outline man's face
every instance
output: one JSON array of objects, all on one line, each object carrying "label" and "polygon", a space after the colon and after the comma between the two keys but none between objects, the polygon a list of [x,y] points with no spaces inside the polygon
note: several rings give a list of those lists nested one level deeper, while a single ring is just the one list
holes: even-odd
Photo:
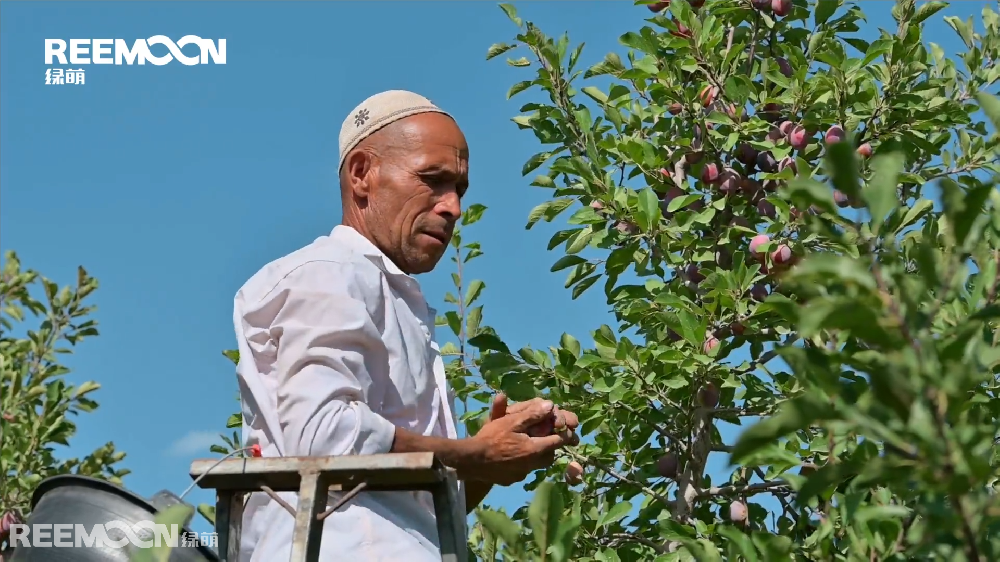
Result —
[{"label": "man's face", "polygon": [[463,134],[450,117],[435,112],[411,116],[391,125],[394,141],[389,149],[380,154],[374,167],[365,214],[367,227],[376,244],[400,269],[409,274],[425,273],[432,270],[446,251],[461,211],[460,199],[468,188],[468,166],[469,150]]}]

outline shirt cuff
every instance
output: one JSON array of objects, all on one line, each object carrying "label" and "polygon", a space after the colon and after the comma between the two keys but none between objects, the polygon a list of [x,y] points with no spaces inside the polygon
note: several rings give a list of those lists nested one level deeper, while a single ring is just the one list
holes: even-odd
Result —
[{"label": "shirt cuff", "polygon": [[371,411],[368,405],[362,402],[355,402],[350,406],[354,408],[359,419],[358,434],[355,440],[355,448],[356,454],[362,455],[390,453],[394,442],[396,427],[383,417]]}]

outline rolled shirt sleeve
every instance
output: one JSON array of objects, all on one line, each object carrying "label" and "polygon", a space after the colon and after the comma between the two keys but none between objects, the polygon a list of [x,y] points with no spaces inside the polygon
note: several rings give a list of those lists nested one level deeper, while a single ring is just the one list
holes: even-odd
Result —
[{"label": "rolled shirt sleeve", "polygon": [[393,424],[373,411],[379,409],[388,369],[388,353],[360,292],[373,288],[347,286],[348,274],[336,262],[318,262],[305,263],[283,279],[268,295],[259,310],[269,309],[275,313],[269,327],[270,337],[276,342],[277,412],[287,456],[322,456],[379,454],[390,452],[396,430]]}]

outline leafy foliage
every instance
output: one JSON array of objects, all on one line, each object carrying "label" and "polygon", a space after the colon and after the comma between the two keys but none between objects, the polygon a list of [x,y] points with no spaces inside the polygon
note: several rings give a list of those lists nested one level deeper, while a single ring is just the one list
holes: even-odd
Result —
[{"label": "leafy foliage", "polygon": [[[56,445],[67,446],[77,430],[73,418],[82,412],[92,412],[99,406],[92,396],[101,386],[90,380],[77,386],[65,383],[65,375],[71,372],[62,362],[61,356],[68,354],[83,339],[98,335],[97,322],[89,317],[96,307],[86,304],[87,299],[98,287],[98,282],[80,266],[75,286],[61,286],[31,269],[23,270],[16,252],[5,253],[5,261],[0,279],[0,423],[0,514],[13,513],[23,520],[28,514],[31,496],[37,484],[44,479],[61,474],[76,474],[103,479],[118,484],[130,471],[119,466],[125,455],[110,442],[81,459],[59,460]],[[39,301],[31,290],[40,285],[45,299]]]},{"label": "leafy foliage", "polygon": [[[550,38],[508,4],[500,6],[519,30],[514,43],[491,46],[487,59],[520,49],[528,56],[506,61],[535,75],[513,86],[507,96],[538,91],[513,120],[546,147],[524,164],[523,175],[541,171],[531,185],[552,191],[552,198],[530,212],[527,228],[575,209],[546,247],[562,250],[551,271],[567,270],[573,298],[601,284],[619,324],[593,330],[590,350],[568,333],[553,347],[512,352],[497,333],[477,331],[483,312],[452,296],[445,320],[462,342],[450,372],[457,385],[480,379],[466,394],[485,404],[492,387],[519,401],[543,394],[580,415],[584,442],[527,486],[537,492],[531,505],[512,514],[480,509],[469,548],[483,560],[822,560],[997,559],[1000,506],[991,486],[997,478],[998,266],[1000,259],[1000,199],[996,187],[1000,101],[987,92],[998,80],[998,14],[984,7],[982,33],[956,17],[945,18],[968,50],[952,59],[922,37],[922,24],[946,3],[899,0],[892,11],[898,28],[866,40],[855,35],[864,16],[858,5],[838,0],[752,1],[658,2],[643,29],[621,36],[628,62],[613,52],[589,69],[579,69],[582,45],[572,49],[568,37]],[[581,490],[555,480],[571,459],[586,467]],[[729,456],[729,477],[716,483],[705,470],[711,454]],[[721,428],[749,424],[736,440],[727,444]]]}]

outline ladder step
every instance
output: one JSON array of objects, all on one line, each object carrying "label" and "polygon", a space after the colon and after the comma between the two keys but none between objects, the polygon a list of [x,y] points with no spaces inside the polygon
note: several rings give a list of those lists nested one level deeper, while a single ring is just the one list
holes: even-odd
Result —
[{"label": "ladder step", "polygon": [[303,473],[316,473],[324,484],[336,489],[343,487],[351,488],[361,481],[367,482],[367,491],[417,490],[426,489],[445,480],[444,467],[435,457],[433,453],[390,453],[378,455],[359,455],[328,457],[280,457],[232,458],[221,462],[211,459],[200,459],[193,461],[190,470],[191,478],[199,479],[198,488],[239,491],[258,490],[263,484],[276,492],[299,491]]}]

